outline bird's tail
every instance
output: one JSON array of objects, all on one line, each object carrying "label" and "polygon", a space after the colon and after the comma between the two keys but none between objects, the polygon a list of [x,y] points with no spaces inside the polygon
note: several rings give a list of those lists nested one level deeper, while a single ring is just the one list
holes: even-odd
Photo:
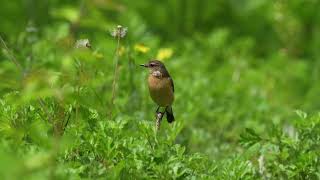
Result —
[{"label": "bird's tail", "polygon": [[167,120],[170,124],[171,123],[175,120],[173,113],[172,108],[173,107],[170,106],[166,107],[165,112],[166,110],[166,114]]}]

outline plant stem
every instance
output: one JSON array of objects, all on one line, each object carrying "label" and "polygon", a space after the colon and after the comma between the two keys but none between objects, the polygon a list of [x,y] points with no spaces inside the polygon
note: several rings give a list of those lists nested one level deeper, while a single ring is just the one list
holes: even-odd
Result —
[{"label": "plant stem", "polygon": [[157,113],[156,114],[156,131],[159,131],[160,129],[161,122],[164,114],[165,113],[159,112]]},{"label": "plant stem", "polygon": [[119,55],[120,49],[120,38],[122,37],[118,36],[117,37],[117,45],[115,55],[115,63],[114,76],[112,86],[112,95],[111,99],[110,116],[111,119],[112,115],[112,111],[114,107],[114,101],[116,97],[116,88],[118,76],[118,64],[120,53]]},{"label": "plant stem", "polygon": [[9,59],[15,64],[17,68],[21,71],[23,70],[22,67],[17,60],[14,55],[7,46],[5,42],[1,36],[0,37],[1,43],[3,46],[5,50],[6,50],[10,57]]}]

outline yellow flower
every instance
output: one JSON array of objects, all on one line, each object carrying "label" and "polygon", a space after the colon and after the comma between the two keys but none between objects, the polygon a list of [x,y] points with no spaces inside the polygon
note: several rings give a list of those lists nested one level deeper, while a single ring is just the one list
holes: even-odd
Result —
[{"label": "yellow flower", "polygon": [[127,49],[123,46],[120,46],[119,50],[118,54],[119,52],[119,56],[121,56],[125,54],[126,50]]},{"label": "yellow flower", "polygon": [[134,46],[134,50],[138,52],[145,53],[147,53],[150,49],[150,48],[142,44],[137,44]]},{"label": "yellow flower", "polygon": [[160,49],[159,49],[156,57],[157,59],[162,60],[170,58],[173,54],[173,50],[170,48],[162,48]]}]

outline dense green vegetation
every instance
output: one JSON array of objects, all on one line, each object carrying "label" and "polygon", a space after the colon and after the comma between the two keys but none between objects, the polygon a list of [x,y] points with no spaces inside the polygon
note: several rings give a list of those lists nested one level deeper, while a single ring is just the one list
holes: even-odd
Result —
[{"label": "dense green vegetation", "polygon": [[[319,83],[320,69],[320,0],[284,0],[280,1],[252,0],[243,1],[225,0],[145,0],[141,1],[123,0],[80,0],[76,1],[56,0],[21,0],[1,3],[0,15],[1,54],[0,59],[0,179],[118,179],[320,179],[320,87]],[[147,71],[138,65],[152,58],[161,59],[166,65],[175,83],[175,102],[173,106],[176,120],[172,125],[164,121],[159,132],[155,131],[155,105],[150,98],[146,84]],[[128,28],[126,36],[119,41],[109,33],[119,24]],[[75,48],[76,40],[89,39],[92,48]]]}]

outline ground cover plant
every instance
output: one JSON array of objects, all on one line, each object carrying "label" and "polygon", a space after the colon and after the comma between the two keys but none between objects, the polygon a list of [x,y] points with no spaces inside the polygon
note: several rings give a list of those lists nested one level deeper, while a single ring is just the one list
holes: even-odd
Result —
[{"label": "ground cover plant", "polygon": [[[249,0],[244,2],[219,0],[213,0],[113,1],[22,0],[2,3],[0,13],[0,138],[0,179],[224,179],[320,179],[320,157],[319,70],[320,21],[319,1],[281,1]],[[149,96],[146,82],[147,72],[139,66],[152,58],[159,59],[165,63],[175,83],[175,101],[173,105],[176,121],[172,124],[163,121],[158,132],[155,128],[155,105]]]}]

